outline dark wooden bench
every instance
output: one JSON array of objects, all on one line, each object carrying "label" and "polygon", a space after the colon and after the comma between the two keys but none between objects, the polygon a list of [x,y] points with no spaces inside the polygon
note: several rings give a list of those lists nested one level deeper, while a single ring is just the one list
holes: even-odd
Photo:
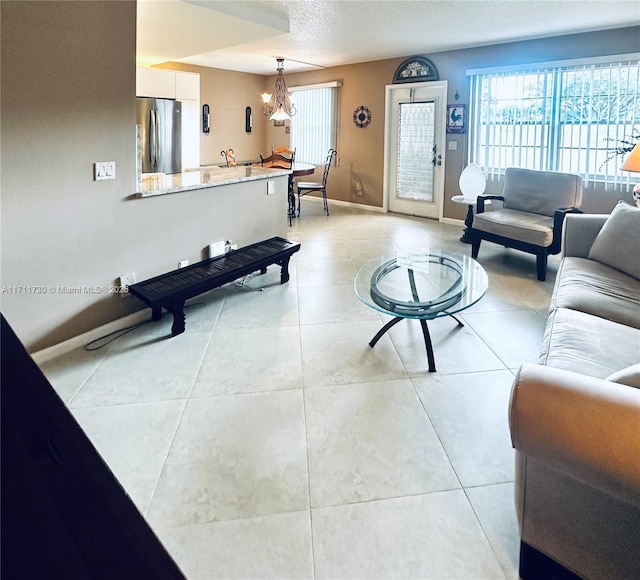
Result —
[{"label": "dark wooden bench", "polygon": [[275,237],[230,252],[221,256],[195,263],[129,286],[129,292],[143,301],[152,308],[152,320],[160,320],[163,307],[174,315],[171,335],[175,336],[185,331],[184,305],[187,300],[259,270],[262,274],[266,273],[267,267],[274,264],[281,265],[281,285],[289,280],[288,266],[291,255],[300,249],[300,244],[280,237]]}]

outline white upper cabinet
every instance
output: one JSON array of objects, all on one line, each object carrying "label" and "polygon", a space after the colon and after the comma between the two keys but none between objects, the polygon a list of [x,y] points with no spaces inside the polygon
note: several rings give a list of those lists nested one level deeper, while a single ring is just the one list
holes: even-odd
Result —
[{"label": "white upper cabinet", "polygon": [[143,97],[150,97],[176,99],[176,84],[175,71],[143,67],[137,67],[136,72],[136,96]]},{"label": "white upper cabinet", "polygon": [[200,75],[196,73],[183,72],[175,71],[175,98],[178,100],[189,100],[200,101]]},{"label": "white upper cabinet", "polygon": [[136,72],[136,96],[145,97],[166,98],[180,100],[200,100],[200,75],[196,73],[182,72],[165,69],[142,67],[137,67]]}]

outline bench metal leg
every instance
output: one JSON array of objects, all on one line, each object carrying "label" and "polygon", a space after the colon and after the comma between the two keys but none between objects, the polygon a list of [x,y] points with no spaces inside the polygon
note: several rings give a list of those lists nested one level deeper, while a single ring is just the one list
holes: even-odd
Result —
[{"label": "bench metal leg", "polygon": [[290,278],[288,269],[290,258],[290,256],[287,256],[282,259],[280,263],[281,269],[281,284],[288,282]]},{"label": "bench metal leg", "polygon": [[185,330],[186,317],[184,311],[184,301],[177,301],[173,303],[171,310],[174,316],[171,330],[172,336],[176,336],[184,332]]}]

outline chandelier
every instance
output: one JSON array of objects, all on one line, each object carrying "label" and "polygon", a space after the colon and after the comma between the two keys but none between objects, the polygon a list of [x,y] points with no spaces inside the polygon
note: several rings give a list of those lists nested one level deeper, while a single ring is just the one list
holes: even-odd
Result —
[{"label": "chandelier", "polygon": [[292,116],[296,114],[296,109],[288,93],[283,74],[284,70],[283,66],[284,58],[277,58],[277,75],[275,83],[275,97],[270,93],[262,93],[263,107],[262,111],[265,116],[269,116],[269,120],[280,121],[288,120]]}]

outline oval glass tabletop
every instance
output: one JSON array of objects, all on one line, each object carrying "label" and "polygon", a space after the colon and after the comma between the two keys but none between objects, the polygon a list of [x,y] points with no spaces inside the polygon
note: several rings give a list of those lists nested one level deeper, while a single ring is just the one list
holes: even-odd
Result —
[{"label": "oval glass tabletop", "polygon": [[488,279],[485,270],[477,261],[466,255],[435,249],[404,249],[398,251],[396,255],[381,256],[366,263],[357,274],[354,282],[355,292],[359,299],[371,308],[395,317],[427,320],[450,315],[468,308],[483,297],[488,287]]}]

